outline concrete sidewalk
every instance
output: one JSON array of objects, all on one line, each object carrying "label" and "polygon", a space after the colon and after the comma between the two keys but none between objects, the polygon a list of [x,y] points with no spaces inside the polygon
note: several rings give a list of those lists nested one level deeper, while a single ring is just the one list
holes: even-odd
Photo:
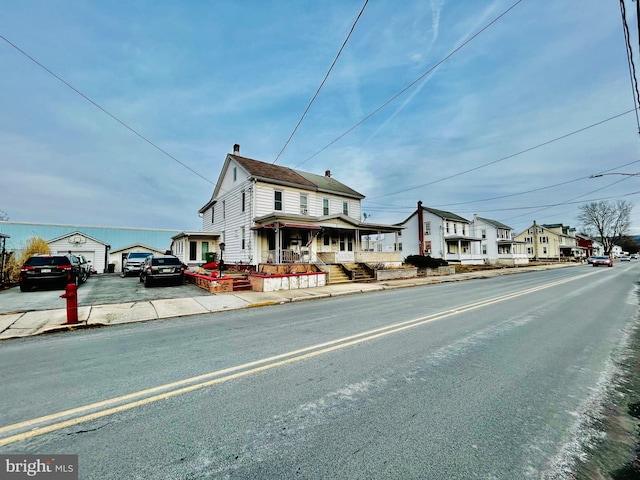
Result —
[{"label": "concrete sidewalk", "polygon": [[180,298],[88,306],[78,306],[78,324],[66,325],[66,309],[17,312],[8,314],[0,314],[0,340],[96,326],[103,326],[217,312],[252,307],[283,304],[293,302],[424,285],[459,281],[477,278],[487,278],[496,276],[580,265],[567,263],[540,266],[508,268],[456,274],[444,276],[431,276],[371,283],[350,283],[330,285],[316,288],[270,292],[243,291],[186,298]]}]

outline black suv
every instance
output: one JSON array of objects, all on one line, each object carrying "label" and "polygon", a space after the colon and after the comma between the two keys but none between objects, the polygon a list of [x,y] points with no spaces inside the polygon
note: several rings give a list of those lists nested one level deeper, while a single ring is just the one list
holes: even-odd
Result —
[{"label": "black suv", "polygon": [[39,254],[30,257],[20,269],[19,283],[21,291],[29,291],[33,286],[53,285],[64,287],[69,283],[73,283],[77,286],[82,280],[83,275],[79,260],[76,256],[72,255],[51,254],[51,255]]},{"label": "black suv", "polygon": [[140,282],[144,282],[145,287],[149,287],[153,283],[164,280],[171,281],[179,285],[184,282],[184,268],[179,258],[172,255],[150,255],[142,262],[140,273]]}]

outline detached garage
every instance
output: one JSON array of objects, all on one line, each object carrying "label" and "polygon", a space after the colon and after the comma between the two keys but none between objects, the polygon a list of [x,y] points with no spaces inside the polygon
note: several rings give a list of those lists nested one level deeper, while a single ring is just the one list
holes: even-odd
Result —
[{"label": "detached garage", "polygon": [[106,243],[91,237],[81,232],[76,231],[72,233],[56,238],[47,242],[53,254],[66,254],[70,252],[75,255],[83,255],[91,264],[94,270],[99,273],[105,272],[107,255],[110,247]]}]

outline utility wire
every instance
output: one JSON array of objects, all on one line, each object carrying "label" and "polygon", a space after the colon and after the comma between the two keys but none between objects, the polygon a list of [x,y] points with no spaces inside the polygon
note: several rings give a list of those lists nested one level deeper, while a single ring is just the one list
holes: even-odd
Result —
[{"label": "utility wire", "polygon": [[[636,76],[635,65],[634,63],[629,31],[626,16],[626,10],[624,0],[620,0],[620,4],[623,28],[626,47],[629,72],[631,81],[632,94],[635,108],[637,109],[640,105],[640,93]],[[638,129],[638,133],[640,134],[640,120],[636,109],[636,121]],[[640,30],[640,23],[639,25],[639,32]],[[640,0],[636,0],[637,3]],[[640,18],[637,19],[640,22]],[[640,12],[640,9],[637,11]]]},{"label": "utility wire", "polygon": [[[512,197],[530,193],[532,193],[573,183],[591,178],[591,176],[587,176],[585,177],[581,177],[571,180],[555,184],[517,193],[506,195],[485,199],[463,202],[449,204],[433,205],[434,208],[441,207],[445,207],[490,201]],[[636,163],[640,163],[640,159],[623,165],[606,170],[603,173],[612,171],[617,169],[626,167]]]},{"label": "utility wire", "polygon": [[324,147],[294,167],[297,168],[313,158],[337,142],[352,131],[364,123],[414,86],[420,81],[454,55],[504,16],[523,0],[517,0],[517,1],[477,32],[453,50],[447,55],[412,82],[353,126],[340,135],[335,139]]},{"label": "utility wire", "polygon": [[607,122],[638,110],[634,108],[590,125],[539,144],[490,162],[478,166],[455,174],[413,187],[406,188],[402,190],[375,197],[371,199],[381,198],[395,195],[427,186],[457,177],[515,157],[561,140],[595,127]]},{"label": "utility wire", "polygon": [[368,0],[365,0],[361,10],[353,24],[348,34],[334,60],[321,83],[302,115],[289,137],[273,162],[274,165],[278,160],[290,142],[319,93],[336,63],[354,30],[368,3]]},{"label": "utility wire", "polygon": [[9,40],[0,34],[0,38],[8,44],[58,80],[111,118],[149,144],[171,159],[209,183],[215,186],[215,183],[208,179],[166,151],[108,111],[93,100],[70,84],[52,71]]}]

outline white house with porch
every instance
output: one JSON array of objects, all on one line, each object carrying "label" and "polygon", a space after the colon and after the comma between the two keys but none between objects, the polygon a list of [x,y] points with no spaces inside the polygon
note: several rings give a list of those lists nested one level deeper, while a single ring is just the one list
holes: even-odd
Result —
[{"label": "white house with porch", "polygon": [[416,211],[402,222],[395,226],[403,228],[394,235],[385,235],[383,242],[384,250],[392,249],[401,253],[405,257],[412,255],[426,255],[436,258],[443,259],[450,263],[467,264],[483,264],[484,260],[480,252],[481,239],[473,236],[471,222],[451,212],[424,207],[419,200]]},{"label": "white house with porch", "polygon": [[[362,244],[362,236],[398,232],[399,227],[361,222],[361,201],[364,196],[332,177],[330,171],[317,175],[240,156],[240,146],[235,144],[233,154],[227,155],[211,198],[199,211],[202,221],[202,235],[207,235],[207,249],[221,255],[226,264],[251,265],[257,268],[261,265],[303,263],[320,265],[342,263],[376,263],[401,264],[401,254],[394,252],[370,252]],[[220,248],[224,243],[224,252]]]},{"label": "white house with porch", "polygon": [[484,218],[474,215],[472,226],[472,236],[480,239],[480,253],[485,263],[490,264],[501,264],[511,266],[529,264],[525,241],[514,240],[514,233],[512,228],[496,220]]}]

